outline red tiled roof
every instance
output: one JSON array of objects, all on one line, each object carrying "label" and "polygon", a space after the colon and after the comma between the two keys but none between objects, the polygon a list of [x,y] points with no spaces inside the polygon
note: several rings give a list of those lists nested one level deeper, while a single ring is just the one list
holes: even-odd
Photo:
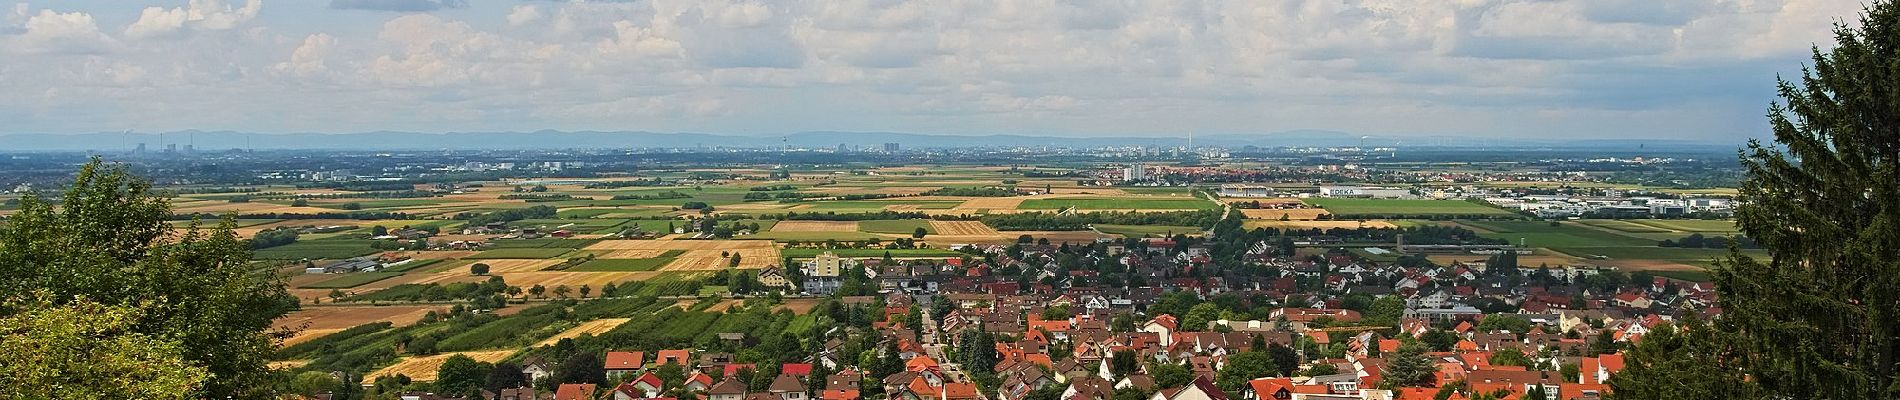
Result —
[{"label": "red tiled roof", "polygon": [[786,375],[802,376],[811,375],[813,368],[813,364],[807,363],[787,363],[782,365],[780,373]]},{"label": "red tiled roof", "polygon": [[611,351],[606,353],[604,365],[606,370],[634,370],[644,367],[644,352],[621,352]]}]

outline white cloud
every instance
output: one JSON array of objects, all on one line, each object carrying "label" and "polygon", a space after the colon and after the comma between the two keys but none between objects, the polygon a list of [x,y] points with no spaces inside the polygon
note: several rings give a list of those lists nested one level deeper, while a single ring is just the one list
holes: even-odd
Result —
[{"label": "white cloud", "polygon": [[520,5],[514,7],[510,13],[505,17],[510,26],[518,26],[540,21],[545,18],[538,7],[534,5]]},{"label": "white cloud", "polygon": [[43,9],[27,18],[22,23],[19,34],[11,36],[7,48],[24,53],[78,54],[91,54],[105,52],[115,45],[115,40],[100,32],[94,19],[90,14],[82,12],[59,12],[48,9]]},{"label": "white cloud", "polygon": [[292,52],[290,58],[286,61],[277,64],[273,67],[278,71],[297,76],[309,77],[327,73],[329,68],[329,57],[337,46],[336,39],[330,35],[322,33],[310,35]]},{"label": "white cloud", "polygon": [[235,5],[223,0],[192,0],[187,6],[174,8],[148,7],[143,10],[137,20],[125,28],[124,34],[131,38],[144,38],[173,36],[183,33],[188,29],[212,31],[231,29],[256,17],[262,8],[262,0],[247,0],[241,5]]},{"label": "white cloud", "polygon": [[[1459,0],[1444,2],[1405,0],[1172,1],[956,0],[929,2],[882,0],[656,0],[629,2],[476,3],[448,0],[332,0],[330,7],[444,12],[396,14],[325,10],[325,4],[276,4],[264,11],[259,0],[195,0],[183,5],[54,11],[15,6],[0,27],[0,47],[10,58],[0,69],[0,92],[51,93],[64,104],[121,110],[112,116],[190,128],[267,130],[652,129],[763,131],[846,129],[966,132],[986,129],[1099,134],[1330,129],[1407,133],[1572,134],[1654,135],[1677,129],[1704,136],[1736,135],[1735,118],[1757,118],[1774,73],[1797,68],[1809,43],[1830,41],[1829,23],[1857,12],[1858,3],[1841,0]],[[92,16],[107,14],[129,25],[102,33]],[[281,121],[217,115],[279,115],[294,107],[300,116]],[[0,107],[22,108],[53,100],[0,99]],[[19,126],[73,127],[72,122],[49,117]],[[186,114],[199,119],[173,121],[156,116]],[[224,108],[249,112],[191,112]]]}]

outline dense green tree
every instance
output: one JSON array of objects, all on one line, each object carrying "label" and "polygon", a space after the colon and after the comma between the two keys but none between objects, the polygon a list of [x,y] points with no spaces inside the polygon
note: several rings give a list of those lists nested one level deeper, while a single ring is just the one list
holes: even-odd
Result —
[{"label": "dense green tree", "polygon": [[457,354],[451,356],[438,367],[437,378],[435,382],[435,389],[438,393],[450,396],[465,397],[479,394],[486,385],[485,381],[493,368],[490,364],[477,361],[465,355]]},{"label": "dense green tree", "polygon": [[1242,352],[1232,354],[1227,357],[1227,363],[1216,373],[1216,383],[1221,389],[1232,392],[1238,391],[1245,386],[1247,381],[1252,379],[1270,376],[1277,367],[1273,365],[1273,360],[1265,352]]},{"label": "dense green tree", "polygon": [[[0,278],[0,293],[19,294],[42,292],[48,294],[49,305],[57,306],[82,297],[106,305],[138,308],[129,324],[109,332],[171,343],[187,363],[203,367],[209,374],[200,391],[184,392],[191,397],[266,398],[276,386],[266,364],[274,348],[271,322],[297,307],[296,299],[285,292],[283,278],[251,267],[249,246],[232,232],[233,221],[226,219],[213,229],[203,229],[195,223],[180,232],[167,223],[171,212],[167,201],[151,192],[150,184],[129,174],[123,166],[107,166],[96,159],[81,168],[73,185],[66,189],[58,208],[32,194],[21,199],[19,209],[0,229]],[[67,371],[83,377],[90,373]],[[108,343],[118,338],[99,337]]]},{"label": "dense green tree", "polygon": [[[1765,260],[1733,250],[1713,274],[1724,313],[1715,326],[1732,333],[1742,353],[1742,369],[1772,395],[1790,398],[1900,398],[1900,198],[1900,104],[1900,34],[1900,3],[1876,0],[1861,17],[1859,27],[1843,24],[1835,30],[1836,46],[1827,51],[1816,49],[1799,82],[1779,81],[1780,104],[1772,106],[1768,115],[1777,147],[1751,142],[1741,158],[1747,174],[1740,188],[1736,216],[1738,228],[1770,253]],[[1660,364],[1669,360],[1641,360]]]},{"label": "dense green tree", "polygon": [[1398,325],[1406,309],[1405,300],[1398,296],[1383,296],[1372,302],[1365,315],[1363,324],[1371,326],[1394,327]]},{"label": "dense green tree", "polygon": [[205,369],[184,359],[184,352],[177,343],[135,332],[140,310],[130,307],[108,306],[80,298],[70,299],[64,304],[54,305],[44,291],[30,299],[7,302],[2,308],[7,312],[0,315],[0,399],[77,399],[122,398],[177,399],[198,398],[192,394],[200,389],[209,377]]},{"label": "dense green tree", "polygon": [[489,273],[490,268],[489,264],[477,262],[470,265],[470,270],[471,274],[476,275],[485,275]]},{"label": "dense green tree", "polygon": [[1437,368],[1425,354],[1426,349],[1423,344],[1416,342],[1409,342],[1400,346],[1398,350],[1388,359],[1380,387],[1387,388],[1414,386],[1425,386],[1431,383]]},{"label": "dense green tree", "polygon": [[1753,399],[1766,397],[1756,382],[1746,377],[1740,365],[1743,347],[1729,345],[1731,336],[1696,318],[1685,318],[1680,328],[1670,324],[1663,324],[1654,328],[1626,353],[1626,367],[1606,382],[1613,388],[1613,399]]},{"label": "dense green tree", "polygon": [[1209,323],[1220,319],[1221,307],[1210,302],[1197,304],[1190,308],[1186,315],[1182,317],[1179,327],[1182,331],[1201,331],[1207,329]]},{"label": "dense green tree", "polygon": [[1138,354],[1133,350],[1118,350],[1114,352],[1110,361],[1110,370],[1116,380],[1138,372],[1140,367],[1140,360]]},{"label": "dense green tree", "polygon": [[1271,361],[1271,365],[1278,376],[1292,376],[1299,366],[1299,356],[1292,348],[1275,342],[1267,346],[1266,353]]},{"label": "dense green tree", "polygon": [[498,392],[502,389],[523,387],[529,385],[523,368],[514,362],[502,362],[494,365],[484,382],[484,387],[491,392]]},{"label": "dense green tree", "polygon": [[1182,387],[1190,383],[1193,378],[1192,372],[1182,365],[1173,363],[1153,363],[1148,367],[1150,377],[1153,378],[1158,388],[1175,388]]},{"label": "dense green tree", "polygon": [[1419,340],[1429,346],[1432,351],[1443,352],[1447,352],[1452,351],[1456,344],[1461,339],[1458,335],[1448,331],[1437,329],[1431,329],[1420,336]]},{"label": "dense green tree", "polygon": [[1532,362],[1521,350],[1514,349],[1505,349],[1494,352],[1490,361],[1492,365],[1508,366],[1529,367]]},{"label": "dense green tree", "polygon": [[307,371],[293,376],[288,384],[291,393],[314,397],[320,394],[336,392],[343,383],[329,373],[318,371]]},{"label": "dense green tree", "polygon": [[604,364],[600,357],[591,351],[580,351],[565,359],[558,368],[554,377],[557,383],[592,383],[599,384],[605,382]]}]

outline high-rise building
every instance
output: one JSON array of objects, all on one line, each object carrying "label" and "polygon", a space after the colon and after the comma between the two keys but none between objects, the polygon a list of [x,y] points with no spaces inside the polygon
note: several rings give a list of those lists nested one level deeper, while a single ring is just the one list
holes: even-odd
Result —
[{"label": "high-rise building", "polygon": [[900,143],[883,143],[884,152],[889,153],[896,153],[900,151]]},{"label": "high-rise building", "polygon": [[1133,163],[1124,168],[1124,181],[1130,182],[1145,181],[1149,179],[1148,173],[1145,165],[1137,163]]}]

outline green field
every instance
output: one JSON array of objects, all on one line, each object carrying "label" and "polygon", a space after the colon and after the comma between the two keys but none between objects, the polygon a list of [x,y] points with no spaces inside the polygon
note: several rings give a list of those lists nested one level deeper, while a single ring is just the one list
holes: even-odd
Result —
[{"label": "green field", "polygon": [[1186,198],[1127,198],[1080,197],[1074,198],[1032,199],[1024,200],[1017,209],[1034,210],[1054,210],[1072,207],[1083,210],[1118,210],[1129,209],[1152,210],[1178,210],[1211,208],[1214,204],[1205,200]]},{"label": "green field", "polygon": [[[369,210],[440,205],[448,201],[435,198],[397,198],[395,199],[360,199],[338,200],[325,200],[322,204],[312,201],[310,205],[314,207],[318,207],[343,210],[346,204],[357,204],[360,210]],[[272,201],[279,204],[290,205],[292,201],[286,200],[284,201]]]},{"label": "green field", "polygon": [[828,251],[842,257],[881,257],[888,253],[894,257],[955,257],[964,254],[958,252],[942,249],[827,249],[802,248],[790,248],[781,250],[781,255],[785,257],[802,258],[812,258]]},{"label": "green field", "polygon": [[496,240],[489,242],[489,246],[497,249],[520,248],[545,248],[576,249],[588,246],[598,242],[598,240],[568,239],[551,238],[543,238],[539,239],[520,239]]},{"label": "green field", "polygon": [[1442,216],[1499,217],[1512,217],[1518,215],[1506,210],[1461,200],[1386,199],[1334,198],[1310,198],[1302,200],[1308,204],[1324,208],[1337,217],[1427,217]]},{"label": "green field", "polygon": [[[1648,246],[1616,246],[1614,247],[1553,247],[1552,250],[1579,257],[1590,258],[1601,257],[1611,259],[1638,260],[1663,260],[1695,265],[1707,266],[1709,260],[1729,255],[1727,249],[1688,248],[1671,248]],[[1763,258],[1767,255],[1765,251],[1757,250],[1747,250],[1743,253]]]},{"label": "green field", "polygon": [[1655,227],[1623,220],[1597,219],[1577,220],[1576,222],[1587,225],[1610,229],[1623,232],[1632,233],[1670,233],[1671,230]]},{"label": "green field", "polygon": [[631,271],[653,271],[673,261],[674,257],[657,257],[644,259],[594,259],[564,270],[571,272],[608,272]]},{"label": "green field", "polygon": [[865,232],[909,235],[914,233],[917,228],[924,228],[928,233],[932,234],[936,233],[929,220],[919,219],[914,219],[910,220],[875,220],[859,221],[857,230]]},{"label": "green field", "polygon": [[404,272],[417,269],[430,267],[435,264],[445,261],[441,259],[432,259],[430,260],[413,260],[397,265],[388,267],[383,270],[385,272]]},{"label": "green field", "polygon": [[1185,226],[1139,225],[1103,225],[1099,224],[1094,226],[1098,231],[1111,234],[1118,234],[1128,237],[1167,236],[1173,234],[1181,234],[1198,235],[1205,231],[1197,227]]},{"label": "green field", "polygon": [[[279,222],[284,221],[279,219],[234,219],[234,227],[241,228]],[[221,221],[220,219],[210,218],[199,221],[202,227],[208,228],[217,226]],[[171,221],[167,221],[168,224],[177,227],[185,227],[190,225],[194,221],[188,220],[175,220]]]},{"label": "green field", "polygon": [[380,251],[370,246],[372,241],[366,240],[332,239],[300,241],[285,245],[263,249],[253,250],[253,258],[264,260],[332,259],[342,259],[374,254]]},{"label": "green field", "polygon": [[402,272],[368,272],[340,274],[335,278],[300,286],[298,288],[309,289],[335,289],[350,288],[402,275]]},{"label": "green field", "polygon": [[952,209],[963,202],[957,201],[930,201],[882,200],[829,200],[827,201],[815,201],[799,203],[806,207],[790,211],[803,213],[808,212],[874,212],[884,210],[886,206],[899,205],[915,206],[919,209]]},{"label": "green field", "polygon": [[570,252],[572,249],[562,248],[499,248],[481,252],[467,257],[469,259],[542,259],[557,258]]},{"label": "green field", "polygon": [[1666,230],[1694,233],[1713,233],[1732,234],[1740,231],[1733,221],[1723,220],[1628,220],[1628,222]]},{"label": "green field", "polygon": [[554,230],[566,230],[571,232],[590,233],[606,233],[600,231],[618,231],[618,227],[629,221],[622,219],[530,219],[511,222],[507,226],[516,227],[534,227],[539,228],[546,232]]},{"label": "green field", "polygon": [[1521,244],[1527,247],[1596,247],[1619,246],[1654,246],[1656,241],[1608,232],[1572,222],[1560,222],[1557,227],[1546,221],[1459,221],[1459,223],[1474,228],[1480,232],[1491,231],[1479,234],[1484,237],[1507,240],[1514,245]]}]

